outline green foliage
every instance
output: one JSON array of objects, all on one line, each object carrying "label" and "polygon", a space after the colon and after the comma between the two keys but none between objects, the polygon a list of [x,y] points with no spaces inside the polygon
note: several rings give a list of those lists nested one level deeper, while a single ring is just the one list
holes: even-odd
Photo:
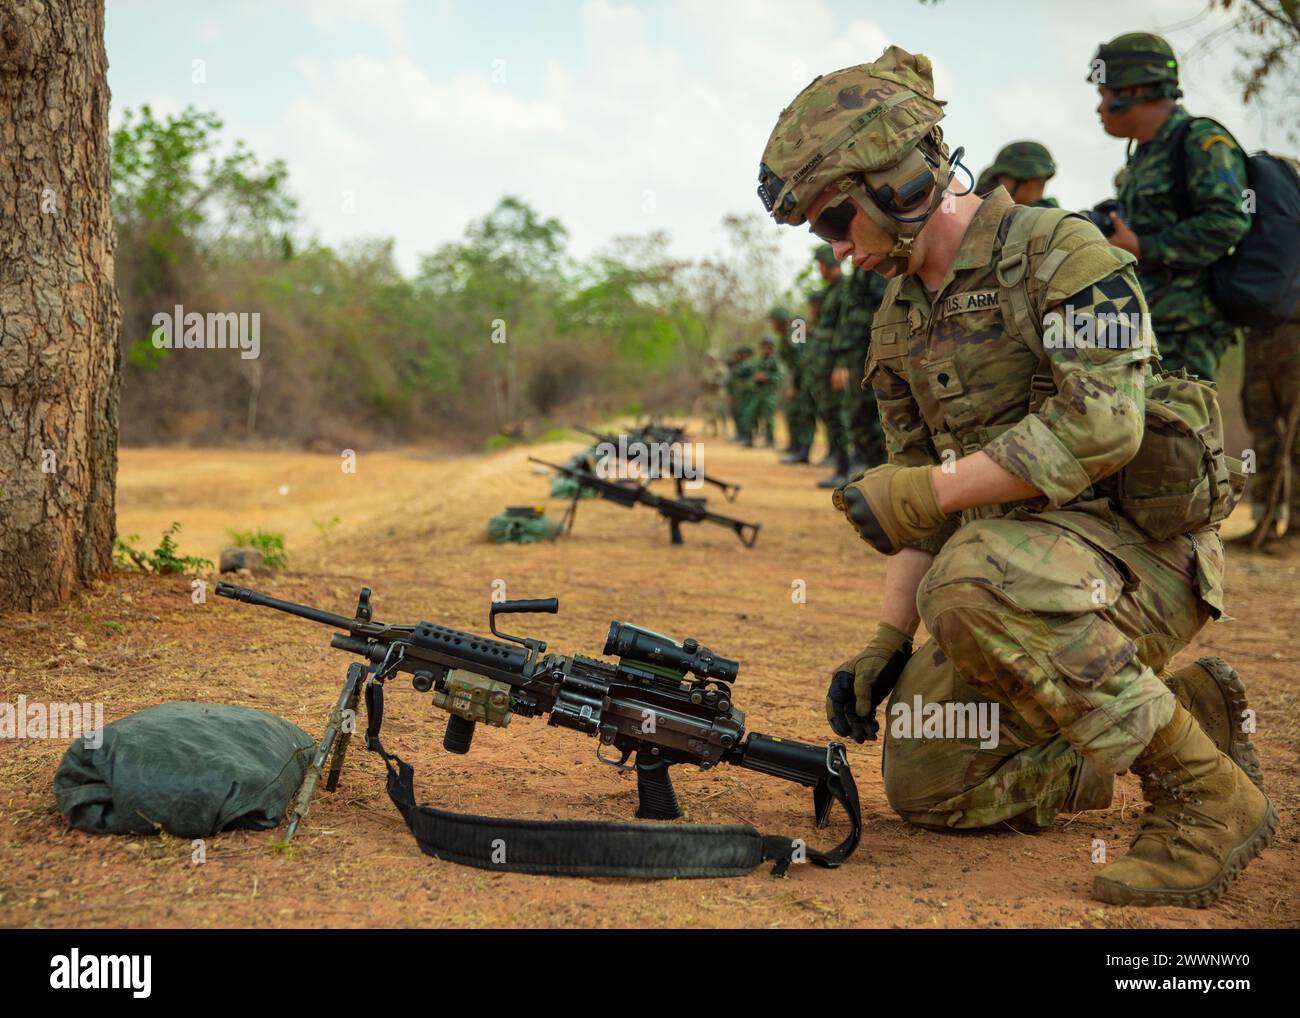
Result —
[{"label": "green foliage", "polygon": [[546,429],[537,440],[541,443],[564,442],[575,440],[584,440],[589,436],[580,436],[568,428],[558,427]]},{"label": "green foliage", "polygon": [[492,452],[507,448],[513,444],[514,440],[506,435],[497,433],[488,438],[485,444],[488,452]]},{"label": "green foliage", "polygon": [[261,553],[265,565],[269,568],[275,570],[284,568],[287,564],[287,556],[285,552],[285,539],[283,534],[262,531],[259,527],[256,531],[229,529],[227,533],[231,541],[237,546],[251,548]]},{"label": "green foliage", "polygon": [[144,572],[163,574],[194,572],[213,568],[213,563],[207,559],[190,556],[180,556],[174,537],[181,529],[179,522],[174,523],[163,532],[159,543],[152,553],[142,551],[134,547],[133,543],[139,540],[138,535],[130,535],[115,542],[114,563],[121,568],[130,568],[134,566]]},{"label": "green foliage", "polygon": [[[413,278],[399,271],[391,239],[374,239],[333,247],[292,241],[297,212],[283,162],[260,160],[239,141],[227,138],[217,115],[192,109],[159,118],[146,106],[126,113],[112,137],[113,205],[118,234],[117,269],[122,305],[123,384],[121,413],[123,443],[272,440],[345,447],[359,440],[421,439],[432,434],[501,447],[574,412],[606,414],[634,399],[636,411],[671,412],[692,405],[704,353],[754,339],[775,291],[772,232],[760,216],[726,218],[722,230],[730,251],[692,262],[671,259],[667,236],[622,237],[590,259],[573,258],[565,225],[509,195],[464,228],[463,236],[424,255]],[[263,345],[257,361],[217,352],[157,350],[151,343],[155,315],[181,304],[188,311],[259,312]]]}]

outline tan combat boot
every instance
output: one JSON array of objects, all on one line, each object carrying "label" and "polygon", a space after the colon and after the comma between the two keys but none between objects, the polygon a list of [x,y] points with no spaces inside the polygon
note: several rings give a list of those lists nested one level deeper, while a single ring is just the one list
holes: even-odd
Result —
[{"label": "tan combat boot", "polygon": [[1125,857],[1103,868],[1094,880],[1093,897],[1112,904],[1206,907],[1217,899],[1241,870],[1271,842],[1278,820],[1271,803],[1234,762],[1220,751],[1181,704],[1176,704],[1171,721],[1156,734],[1131,769],[1139,775],[1149,805],[1142,818],[1140,831]]},{"label": "tan combat boot", "polygon": [[1243,683],[1234,669],[1217,657],[1202,657],[1195,662],[1163,678],[1176,697],[1220,750],[1232,759],[1248,776],[1257,787],[1263,789],[1263,774],[1258,757],[1248,732],[1243,730],[1248,704]]}]

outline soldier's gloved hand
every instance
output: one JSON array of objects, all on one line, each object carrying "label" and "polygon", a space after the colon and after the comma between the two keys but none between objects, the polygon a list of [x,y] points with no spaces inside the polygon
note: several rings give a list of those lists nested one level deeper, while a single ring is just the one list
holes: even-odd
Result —
[{"label": "soldier's gloved hand", "polygon": [[886,623],[880,623],[872,640],[863,650],[838,666],[833,673],[826,700],[827,717],[834,732],[841,737],[849,737],[858,743],[878,738],[879,725],[875,716],[879,704],[890,694],[912,652],[911,637]]},{"label": "soldier's gloved hand", "polygon": [[859,479],[837,488],[832,495],[833,505],[845,514],[862,538],[884,554],[891,555],[927,537],[945,522],[947,514],[940,509],[930,466],[902,467],[887,464],[868,471]]}]

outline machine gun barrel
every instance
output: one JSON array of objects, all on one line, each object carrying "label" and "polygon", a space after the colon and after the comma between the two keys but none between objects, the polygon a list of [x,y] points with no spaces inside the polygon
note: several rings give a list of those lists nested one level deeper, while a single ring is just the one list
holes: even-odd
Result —
[{"label": "machine gun barrel", "polygon": [[287,601],[266,595],[252,589],[238,586],[219,580],[214,591],[219,596],[273,609],[320,623],[351,631],[356,620],[308,606]]}]

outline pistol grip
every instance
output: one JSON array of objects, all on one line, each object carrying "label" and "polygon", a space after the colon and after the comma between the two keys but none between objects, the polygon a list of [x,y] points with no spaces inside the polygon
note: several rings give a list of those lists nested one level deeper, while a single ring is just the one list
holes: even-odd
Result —
[{"label": "pistol grip", "polygon": [[671,820],[680,818],[682,814],[669,775],[669,762],[665,760],[654,760],[646,753],[638,753],[636,765],[639,804],[636,814],[638,819]]}]

